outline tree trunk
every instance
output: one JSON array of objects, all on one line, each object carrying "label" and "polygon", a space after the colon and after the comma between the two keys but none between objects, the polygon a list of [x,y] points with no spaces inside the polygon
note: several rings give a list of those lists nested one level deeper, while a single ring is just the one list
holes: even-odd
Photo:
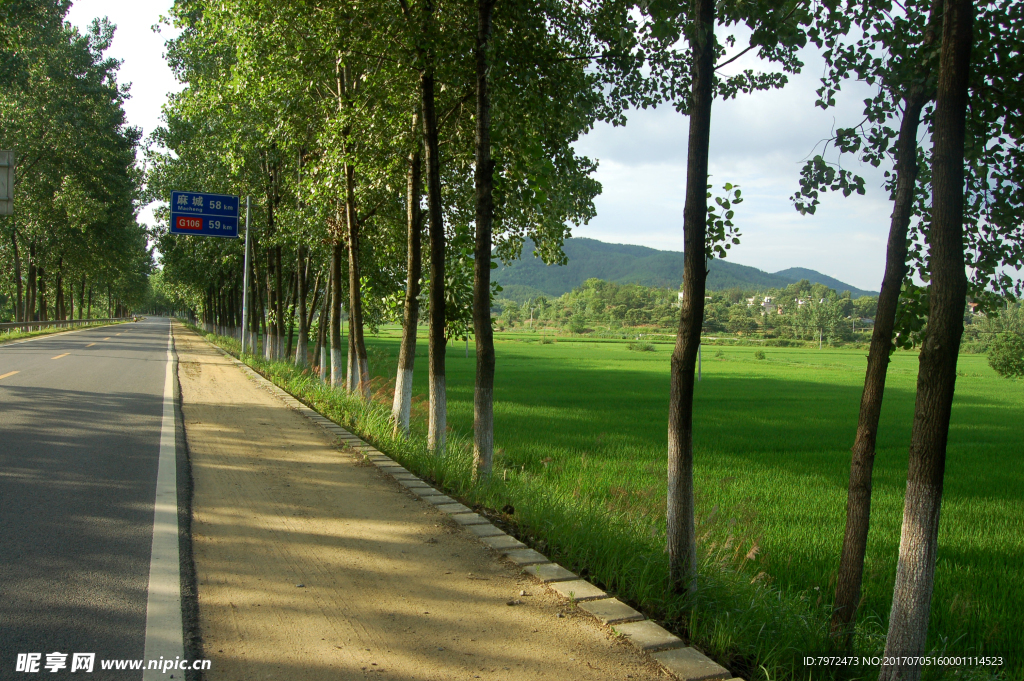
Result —
[{"label": "tree trunk", "polygon": [[[321,380],[327,381],[327,359],[326,344],[329,324],[328,311],[328,304],[331,298],[330,290],[328,290],[322,302],[322,308],[319,313],[318,320],[318,331],[313,354],[313,360],[317,367],[317,374]],[[328,270],[328,289],[330,289],[330,276]]]},{"label": "tree trunk", "polygon": [[90,285],[88,292],[88,296],[86,318],[91,320],[92,316],[91,310],[93,302],[93,289]]},{"label": "tree trunk", "polygon": [[15,322],[26,322],[24,299],[24,292],[21,269],[21,261],[18,246],[16,229],[12,228],[11,237],[12,247],[14,262],[14,275],[16,291]]},{"label": "tree trunk", "polygon": [[33,321],[37,320],[36,309],[37,281],[37,274],[35,242],[30,240],[30,248],[28,268],[28,276],[25,307],[26,317],[26,321]]},{"label": "tree trunk", "polygon": [[445,377],[446,327],[444,286],[445,276],[445,233],[442,214],[438,151],[438,139],[434,95],[434,76],[430,56],[420,79],[424,133],[430,250],[430,272],[428,350],[429,413],[428,418],[428,449],[438,455],[444,452],[446,437],[446,394]]},{"label": "tree trunk", "polygon": [[921,91],[916,91],[905,99],[904,115],[897,143],[897,181],[886,256],[886,264],[870,346],[855,442],[852,449],[845,536],[840,560],[831,625],[832,636],[848,647],[852,644],[852,627],[860,601],[864,562],[869,526],[875,446],[900,291],[907,272],[907,236],[914,203],[917,172],[917,135],[921,112],[927,96]]},{"label": "tree trunk", "polygon": [[248,307],[249,338],[246,345],[250,354],[259,356],[258,345],[259,340],[261,296],[259,294],[259,275],[257,266],[258,242],[254,232],[251,237],[250,249]]},{"label": "tree trunk", "polygon": [[306,285],[306,259],[304,255],[304,247],[300,243],[298,247],[297,264],[297,309],[299,324],[298,336],[296,344],[295,363],[298,367],[304,367],[308,365],[308,327],[306,305],[307,307]]},{"label": "tree trunk", "polygon": [[333,244],[331,266],[330,329],[330,346],[331,374],[330,385],[335,388],[340,388],[343,384],[342,365],[344,360],[341,342],[341,307],[342,297],[341,274],[341,261],[344,256],[342,243],[339,239]]},{"label": "tree trunk", "polygon": [[48,317],[46,292],[45,271],[41,266],[37,268],[38,304],[38,321],[47,321]]},{"label": "tree trunk", "polygon": [[349,297],[349,345],[352,350],[352,364],[349,368],[351,377],[350,382],[353,389],[364,399],[370,400],[370,381],[368,369],[368,361],[363,334],[362,300],[361,295],[361,273],[359,247],[360,237],[358,220],[355,208],[354,183],[354,167],[347,162],[344,168],[346,179],[346,220],[348,231]]},{"label": "tree trunk", "polygon": [[284,297],[282,263],[282,247],[278,244],[274,249],[275,292],[274,297],[274,308],[276,333],[275,335],[273,359],[280,360],[284,358],[283,337],[285,327],[284,312]]},{"label": "tree trunk", "polygon": [[327,382],[328,378],[329,364],[327,344],[328,336],[328,330],[330,323],[328,309],[331,298],[330,292],[326,291],[324,296],[322,304],[318,334],[318,340],[319,350],[314,352],[314,358],[318,361],[319,375],[322,381]]},{"label": "tree trunk", "polygon": [[62,320],[66,319],[66,315],[64,295],[64,281],[62,269],[62,257],[58,262],[55,284],[54,320]]},{"label": "tree trunk", "polygon": [[695,26],[688,38],[693,55],[692,92],[690,107],[686,195],[684,210],[684,247],[683,300],[681,306],[679,329],[671,361],[670,396],[668,438],[668,475],[667,530],[670,589],[678,593],[695,589],[697,571],[693,487],[693,397],[696,362],[704,313],[704,299],[707,270],[705,255],[709,142],[713,91],[715,48],[715,0],[693,0]]},{"label": "tree trunk", "polygon": [[82,277],[79,294],[79,312],[78,316],[79,320],[82,320],[84,311],[85,303],[86,275],[84,273]]},{"label": "tree trunk", "polygon": [[488,88],[488,48],[492,33],[492,12],[495,0],[477,0],[476,88],[475,180],[476,202],[476,226],[474,260],[474,286],[473,313],[476,350],[476,371],[474,397],[474,478],[485,479],[491,475],[493,464],[493,393],[495,366],[495,356],[491,318],[491,287],[490,283],[493,216],[493,165],[490,152],[490,102]]},{"label": "tree trunk", "polygon": [[419,305],[420,281],[422,274],[422,217],[420,208],[422,163],[418,130],[420,116],[414,112],[412,122],[414,149],[410,154],[407,176],[407,282],[403,321],[403,335],[400,349],[392,414],[396,435],[400,432],[407,436],[409,432],[413,375],[415,361]]},{"label": "tree trunk", "polygon": [[301,274],[297,271],[295,277],[291,279],[290,289],[287,302],[284,308],[287,321],[284,346],[285,348],[283,360],[292,357],[292,352],[294,332],[295,312],[295,302],[298,292],[298,279]]},{"label": "tree trunk", "polygon": [[268,325],[270,313],[268,311],[269,302],[264,300],[262,295],[258,297],[260,309],[260,313],[258,321],[260,325],[257,335],[262,335],[263,349],[264,356],[267,357],[269,352],[268,345],[271,343]]},{"label": "tree trunk", "polygon": [[925,652],[934,579],[947,440],[955,385],[957,357],[963,330],[963,317],[967,287],[964,258],[963,213],[965,124],[971,56],[974,9],[973,0],[945,0],[943,16],[943,32],[933,132],[932,182],[933,186],[932,217],[930,229],[930,281],[928,324],[920,355],[915,408],[910,447],[907,484],[897,572],[884,657],[895,664],[884,664],[879,675],[881,681],[918,681],[922,667],[913,660]]},{"label": "tree trunk", "polygon": [[226,335],[235,339],[235,331],[237,327],[235,304],[235,287],[233,281],[225,292],[226,320]]},{"label": "tree trunk", "polygon": [[[345,373],[346,378],[345,385],[345,389],[347,393],[351,394],[356,392],[358,387],[358,378],[356,368],[356,352],[354,344],[354,338],[349,328],[349,332],[346,336],[346,345],[347,351]],[[349,322],[352,320],[349,315]]]},{"label": "tree trunk", "polygon": [[[320,285],[321,273],[318,271],[312,287],[313,298],[309,306],[308,313],[306,317],[306,326],[307,330],[311,328],[312,322],[320,301]],[[307,262],[313,260],[307,256]]]},{"label": "tree trunk", "polygon": [[269,361],[275,358],[275,342],[277,335],[277,321],[274,317],[275,306],[274,299],[274,276],[273,272],[274,268],[273,247],[266,248],[267,260],[266,283],[266,329],[264,335],[264,358]]}]

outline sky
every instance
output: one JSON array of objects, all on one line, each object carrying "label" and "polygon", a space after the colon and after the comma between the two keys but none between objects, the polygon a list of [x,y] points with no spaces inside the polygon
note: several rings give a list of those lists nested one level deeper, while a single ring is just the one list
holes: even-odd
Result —
[{"label": "sky", "polygon": [[[732,248],[728,260],[772,272],[795,266],[813,269],[865,290],[878,290],[882,278],[891,206],[881,186],[883,169],[861,167],[852,158],[843,165],[864,175],[869,189],[865,196],[826,195],[814,216],[800,216],[788,199],[798,188],[799,171],[804,161],[816,154],[834,126],[848,126],[858,122],[863,99],[870,93],[852,84],[838,99],[838,107],[825,111],[813,106],[823,63],[811,48],[804,52],[805,69],[781,90],[753,94],[713,104],[710,159],[711,181],[718,192],[725,181],[740,185],[744,199],[734,219],[742,234],[740,245]],[[600,162],[596,176],[604,190],[596,200],[597,217],[588,224],[575,227],[572,235],[668,250],[683,251],[682,221],[687,149],[687,119],[668,107],[629,113],[625,128],[600,124],[576,144],[578,152]],[[168,94],[181,88],[164,60],[164,42],[173,35],[166,26],[159,35],[150,30],[173,4],[166,0],[78,0],[72,7],[67,20],[84,30],[95,17],[106,16],[118,27],[109,55],[123,60],[119,81],[131,83],[131,98],[125,105],[128,120],[149,135],[161,122],[161,108]],[[758,67],[750,54],[734,63],[733,68]],[[152,210],[142,210],[140,220],[152,223]]]}]

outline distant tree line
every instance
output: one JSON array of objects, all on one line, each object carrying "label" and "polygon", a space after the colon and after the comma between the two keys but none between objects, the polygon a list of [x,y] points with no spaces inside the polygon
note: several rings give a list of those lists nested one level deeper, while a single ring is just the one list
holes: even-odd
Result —
[{"label": "distant tree line", "polygon": [[[754,289],[735,288],[707,292],[703,330],[704,335],[727,334],[763,339],[821,340],[831,344],[839,342],[865,342],[870,339],[878,303],[878,296],[852,297],[848,291],[838,292],[824,285],[802,280],[782,288]],[[557,298],[539,295],[522,303],[498,296],[494,300],[492,314],[499,330],[552,329],[569,333],[618,332],[674,332],[678,320],[679,294],[673,289],[632,284],[621,284],[593,278]],[[1024,314],[1019,303],[1007,298],[1001,309],[968,301],[964,309],[964,333],[962,350],[968,352],[987,352],[993,343],[1006,345],[1006,339],[1024,335]],[[910,347],[919,346],[926,324],[911,337]]]},{"label": "distant tree line", "polygon": [[[819,333],[829,342],[854,340],[855,334],[870,331],[877,305],[877,296],[863,296],[853,300],[848,290],[840,293],[824,285],[802,280],[784,287],[755,290],[737,288],[706,292],[703,334],[728,333],[766,338],[796,338],[817,339]],[[575,333],[598,329],[655,329],[673,331],[678,322],[680,294],[672,289],[589,279],[581,285],[557,298],[538,296],[520,304],[510,299],[496,298],[494,308],[499,328],[555,326]]]},{"label": "distant tree line", "polygon": [[105,56],[115,30],[107,20],[96,20],[84,35],[65,21],[69,3],[52,0],[5,2],[0,9],[0,149],[15,150],[14,215],[0,218],[0,321],[46,320],[127,314],[149,296],[147,278],[153,266],[145,228],[136,221],[136,202],[140,195],[142,176],[134,161],[141,131],[126,124],[123,106],[129,92],[115,80],[120,62]]}]

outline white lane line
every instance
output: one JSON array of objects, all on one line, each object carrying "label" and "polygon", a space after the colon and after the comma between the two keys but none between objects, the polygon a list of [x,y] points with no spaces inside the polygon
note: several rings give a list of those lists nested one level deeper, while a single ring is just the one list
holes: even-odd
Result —
[{"label": "white lane line", "polygon": [[[176,474],[176,447],[174,413],[174,362],[171,331],[169,326],[166,367],[153,528],[153,536],[149,579],[144,658],[148,661],[162,657],[166,660],[184,657],[180,586],[179,537]],[[159,670],[145,669],[142,681],[166,681],[167,676]]]}]

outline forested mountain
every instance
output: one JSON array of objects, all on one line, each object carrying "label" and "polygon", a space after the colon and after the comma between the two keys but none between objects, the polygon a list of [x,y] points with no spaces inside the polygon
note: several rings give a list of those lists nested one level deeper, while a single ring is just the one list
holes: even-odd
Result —
[{"label": "forested mountain", "polygon": [[[588,238],[571,238],[565,241],[564,250],[569,262],[563,266],[546,266],[540,258],[533,257],[533,244],[527,241],[521,258],[509,265],[502,264],[494,273],[494,280],[504,287],[502,297],[514,300],[524,300],[537,295],[560,296],[592,277],[618,283],[636,283],[648,286],[679,288],[682,279],[683,253],[627,244],[611,244]],[[854,298],[878,293],[860,289],[810,269],[792,268],[774,273],[717,259],[712,261],[707,282],[708,290],[783,288],[802,279],[823,284],[839,292],[848,290]]]}]

